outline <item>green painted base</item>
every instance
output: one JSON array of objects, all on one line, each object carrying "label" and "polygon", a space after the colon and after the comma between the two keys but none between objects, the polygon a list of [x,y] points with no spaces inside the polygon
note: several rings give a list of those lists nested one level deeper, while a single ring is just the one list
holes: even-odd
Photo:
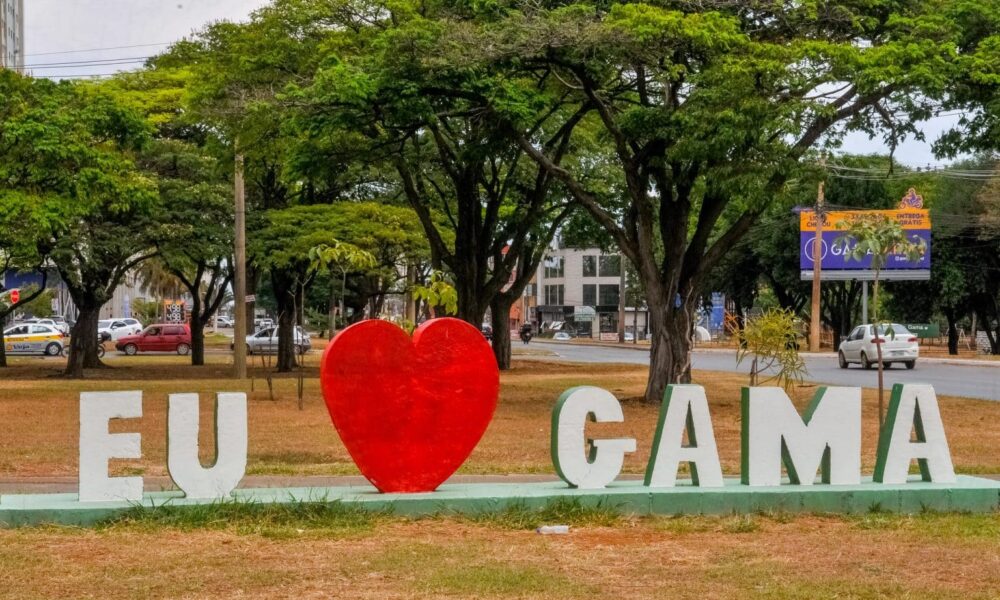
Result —
[{"label": "green painted base", "polygon": [[[253,503],[341,502],[360,506],[374,511],[389,510],[402,515],[467,514],[501,510],[512,505],[539,509],[555,499],[574,498],[587,505],[611,506],[630,514],[724,514],[761,512],[860,513],[876,510],[909,513],[926,510],[961,512],[988,512],[1000,509],[1000,481],[959,475],[955,484],[924,483],[916,478],[904,485],[884,485],[867,482],[851,486],[812,485],[800,486],[749,487],[729,479],[723,488],[699,488],[688,485],[659,489],[648,488],[636,481],[622,481],[600,490],[575,490],[560,482],[500,484],[444,484],[437,492],[412,494],[380,494],[369,486],[337,487],[240,489],[233,493],[233,501]],[[76,494],[40,494],[36,495],[7,495],[0,498],[0,527],[51,523],[69,525],[90,525],[135,507],[129,502],[79,503]],[[181,492],[154,492],[145,495],[141,504],[148,507],[197,505],[211,502],[185,499]]]}]

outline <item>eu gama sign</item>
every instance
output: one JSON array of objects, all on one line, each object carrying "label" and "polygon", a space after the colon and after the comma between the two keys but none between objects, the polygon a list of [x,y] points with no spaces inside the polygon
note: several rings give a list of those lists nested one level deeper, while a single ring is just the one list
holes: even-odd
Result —
[{"label": "eu gama sign", "polygon": [[[561,394],[552,413],[551,451],[554,469],[563,482],[495,485],[445,483],[475,449],[491,420],[497,403],[499,376],[489,347],[475,328],[457,319],[436,319],[419,327],[412,338],[390,322],[367,321],[346,329],[326,348],[320,376],[331,419],[353,460],[375,488],[361,487],[250,490],[237,488],[246,471],[248,443],[246,395],[220,392],[215,399],[215,460],[206,466],[199,461],[199,396],[175,393],[168,398],[167,469],[179,491],[144,493],[142,477],[109,477],[109,460],[141,457],[140,434],[109,432],[110,420],[142,417],[142,392],[86,392],[80,398],[80,465],[78,494],[12,495],[0,497],[0,524],[52,521],[86,523],[135,505],[192,504],[232,500],[258,502],[340,501],[413,513],[494,509],[515,503],[540,504],[557,497],[577,497],[586,502],[611,502],[631,512],[726,512],[768,509],[863,510],[877,504],[888,510],[931,508],[993,510],[1000,506],[1000,483],[955,475],[934,389],[926,385],[896,385],[879,439],[875,471],[870,481],[863,480],[861,469],[862,414],[861,388],[822,387],[802,415],[779,388],[744,388],[741,401],[741,479],[724,480],[705,391],[697,385],[670,385],[662,403],[643,482],[617,480],[627,455],[637,449],[635,438],[587,438],[587,422],[621,422],[624,417],[620,403],[608,390],[578,386]],[[683,465],[689,466],[690,480],[677,479]],[[913,461],[919,466],[919,478],[908,476]]]}]

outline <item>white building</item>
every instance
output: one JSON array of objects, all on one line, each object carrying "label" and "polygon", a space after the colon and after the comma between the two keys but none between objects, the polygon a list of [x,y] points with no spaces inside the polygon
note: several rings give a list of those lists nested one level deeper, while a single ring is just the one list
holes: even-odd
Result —
[{"label": "white building", "polygon": [[[557,248],[550,250],[542,262],[537,274],[537,308],[535,312],[535,323],[542,331],[555,328],[569,330],[576,335],[586,337],[617,339],[621,285],[622,257],[606,254],[597,248]],[[634,334],[637,329],[642,340],[647,332],[647,312],[645,307],[625,307],[625,331]]]},{"label": "white building", "polygon": [[0,67],[23,70],[24,64],[24,0],[0,0]]}]

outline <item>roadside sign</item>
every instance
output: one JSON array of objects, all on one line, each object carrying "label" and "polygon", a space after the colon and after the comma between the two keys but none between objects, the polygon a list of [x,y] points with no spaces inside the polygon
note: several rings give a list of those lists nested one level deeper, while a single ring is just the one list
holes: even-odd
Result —
[{"label": "roadside sign", "polygon": [[254,295],[247,295],[245,299],[245,302],[255,302],[256,300],[256,296]]},{"label": "roadside sign", "polygon": [[20,294],[19,289],[15,289],[10,291],[10,298],[11,304],[16,304],[19,302],[20,298]]},{"label": "roadside sign", "polygon": [[[877,215],[896,221],[906,232],[907,237],[914,242],[921,241],[927,250],[917,261],[902,255],[891,255],[881,273],[881,280],[925,280],[930,278],[931,254],[931,223],[928,209],[910,207],[922,205],[921,197],[911,190],[911,194],[905,198],[897,210],[831,211],[824,214],[824,223],[820,250],[824,280],[874,280],[870,256],[855,261],[851,256],[852,240],[845,233],[845,226],[853,221],[862,220]],[[800,262],[801,280],[811,280],[813,275],[813,247],[816,242],[817,217],[813,210],[802,210],[800,214]]]}]

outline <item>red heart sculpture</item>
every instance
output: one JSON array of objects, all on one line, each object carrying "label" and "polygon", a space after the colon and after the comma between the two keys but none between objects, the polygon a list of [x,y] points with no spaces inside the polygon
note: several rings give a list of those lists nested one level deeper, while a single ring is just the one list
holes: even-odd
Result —
[{"label": "red heart sculpture", "polygon": [[364,476],[381,492],[432,492],[464,463],[483,435],[495,411],[499,386],[499,372],[492,351],[481,332],[467,322],[450,317],[427,321],[416,330],[412,339],[400,327],[382,320],[363,321],[340,332],[328,346],[322,359],[320,376],[324,395],[331,418],[346,448]]}]

